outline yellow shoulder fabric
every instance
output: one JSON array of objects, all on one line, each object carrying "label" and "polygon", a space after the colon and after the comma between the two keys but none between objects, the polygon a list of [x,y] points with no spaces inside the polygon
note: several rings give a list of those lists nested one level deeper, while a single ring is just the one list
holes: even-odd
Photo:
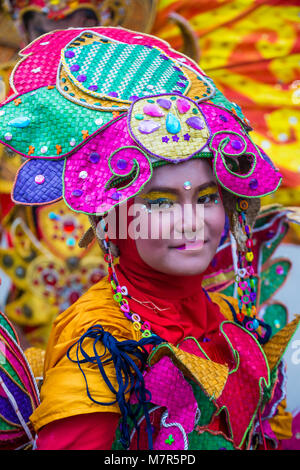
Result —
[{"label": "yellow shoulder fabric", "polygon": [[286,400],[283,400],[278,406],[277,414],[269,420],[270,425],[273,431],[276,435],[279,440],[289,439],[292,438],[292,422],[293,418],[291,413],[286,411]]},{"label": "yellow shoulder fabric", "polygon": [[209,292],[209,296],[213,302],[219,306],[221,314],[225,317],[226,320],[232,321],[234,320],[231,309],[226,301],[226,300],[231,304],[235,311],[236,312],[238,312],[238,300],[232,297],[227,296],[218,292]]},{"label": "yellow shoulder fabric", "polygon": [[[74,304],[57,317],[53,325],[46,352],[44,371],[44,380],[41,390],[41,403],[31,416],[31,420],[36,432],[43,426],[55,420],[75,415],[103,411],[120,412],[118,404],[100,406],[91,401],[87,396],[85,380],[77,364],[70,361],[66,354],[70,346],[74,344],[91,326],[99,324],[119,341],[128,340],[141,340],[141,334],[134,330],[131,323],[124,317],[118,305],[112,298],[111,286],[106,276],[99,283],[95,285]],[[97,365],[88,363],[82,365],[92,397],[98,401],[107,403],[115,400],[115,396],[109,389],[100,375]],[[113,363],[108,363],[105,368],[106,373],[113,385],[117,387]],[[88,338],[84,344],[88,353],[92,355],[92,340]],[[99,345],[98,353],[102,354],[104,350],[103,346]],[[70,356],[75,358],[76,346]]]}]

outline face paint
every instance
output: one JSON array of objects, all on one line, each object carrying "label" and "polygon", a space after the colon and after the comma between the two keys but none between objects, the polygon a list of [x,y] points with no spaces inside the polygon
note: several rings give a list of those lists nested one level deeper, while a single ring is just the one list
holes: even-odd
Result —
[{"label": "face paint", "polygon": [[[141,217],[139,226],[148,228],[147,232],[150,236],[136,239],[136,245],[139,253],[144,262],[158,271],[170,274],[184,275],[199,274],[206,269],[216,252],[223,231],[225,220],[225,213],[215,180],[210,166],[206,161],[194,159],[168,168],[164,166],[155,169],[152,180],[144,190],[144,192],[136,197],[135,202],[139,204],[145,204],[148,208]],[[189,181],[192,186],[191,190],[185,190],[183,184]],[[160,210],[154,209],[159,202]],[[220,204],[215,204],[215,201],[220,198]],[[152,202],[152,214],[150,212]]]},{"label": "face paint", "polygon": [[174,203],[178,202],[178,197],[170,192],[159,191],[155,190],[150,192],[146,194],[141,194],[140,197],[144,200],[146,209],[150,212],[153,210],[166,210],[172,208]]},{"label": "face paint", "polygon": [[213,202],[217,204],[219,201],[219,193],[216,185],[211,185],[206,188],[202,190],[198,193],[198,201],[196,201],[200,204],[208,204]]}]

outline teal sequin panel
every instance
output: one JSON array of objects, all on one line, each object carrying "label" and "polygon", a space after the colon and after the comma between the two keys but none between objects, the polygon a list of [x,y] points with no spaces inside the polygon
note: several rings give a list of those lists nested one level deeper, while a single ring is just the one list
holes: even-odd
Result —
[{"label": "teal sequin panel", "polygon": [[[0,140],[6,143],[19,153],[28,155],[30,145],[33,151],[30,156],[54,157],[58,158],[73,150],[84,141],[84,136],[88,134],[89,136],[113,119],[112,112],[101,112],[83,107],[66,99],[54,88],[43,87],[23,95],[19,101],[13,100],[1,108],[0,125]],[[16,118],[27,123],[26,127],[16,127]]]},{"label": "teal sequin panel", "polygon": [[[189,86],[189,80],[175,62],[156,47],[121,43],[108,41],[104,43],[96,41],[94,43],[75,47],[71,44],[64,50],[63,65],[72,81],[86,92],[95,96],[105,96],[129,102],[132,96],[141,97],[152,94],[176,92],[185,93]],[[127,63],[131,64],[129,69]]]}]

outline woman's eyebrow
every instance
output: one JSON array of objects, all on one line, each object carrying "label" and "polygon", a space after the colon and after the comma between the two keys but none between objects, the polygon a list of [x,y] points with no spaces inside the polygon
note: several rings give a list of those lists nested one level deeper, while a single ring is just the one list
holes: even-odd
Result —
[{"label": "woman's eyebrow", "polygon": [[[154,187],[150,189],[149,190],[146,194],[154,192],[167,192],[177,194],[181,192],[181,191],[175,188],[167,187]],[[215,181],[210,181],[205,183],[195,188],[191,188],[198,191],[213,187],[217,187],[217,185]]]}]

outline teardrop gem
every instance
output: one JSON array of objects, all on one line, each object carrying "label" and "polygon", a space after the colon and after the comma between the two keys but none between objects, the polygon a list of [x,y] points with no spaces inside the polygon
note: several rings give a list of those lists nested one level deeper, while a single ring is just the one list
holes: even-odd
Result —
[{"label": "teardrop gem", "polygon": [[181,130],[181,124],[179,120],[176,116],[171,113],[168,113],[166,120],[166,128],[169,133],[176,134]]},{"label": "teardrop gem", "polygon": [[180,99],[177,99],[176,104],[178,111],[182,114],[186,113],[190,109],[191,105],[187,100],[178,98]]},{"label": "teardrop gem", "polygon": [[31,121],[28,117],[17,117],[9,122],[8,124],[13,127],[19,128],[23,128],[28,127]]},{"label": "teardrop gem", "polygon": [[145,120],[141,122],[138,127],[139,132],[143,133],[144,134],[149,134],[153,132],[154,132],[160,128],[160,124],[151,120]]},{"label": "teardrop gem", "polygon": [[148,103],[150,104],[146,104],[143,108],[143,112],[148,115],[152,117],[163,117],[164,115],[163,111],[155,104]]},{"label": "teardrop gem", "polygon": [[187,124],[194,129],[200,130],[204,128],[204,123],[202,119],[196,116],[195,116],[188,118],[186,121]]}]

